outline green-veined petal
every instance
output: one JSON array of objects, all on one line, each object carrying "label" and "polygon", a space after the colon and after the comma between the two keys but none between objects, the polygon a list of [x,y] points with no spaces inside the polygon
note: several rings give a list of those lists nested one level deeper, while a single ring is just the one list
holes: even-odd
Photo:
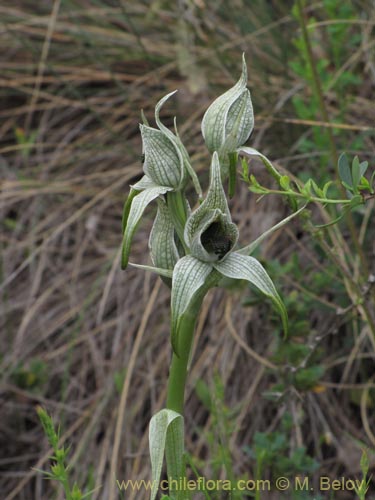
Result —
[{"label": "green-veined petal", "polygon": [[140,219],[145,209],[149,203],[159,196],[171,190],[173,188],[162,186],[156,186],[145,190],[135,196],[132,201],[123,237],[122,250],[122,268],[125,269],[128,263],[130,248],[133,236]]},{"label": "green-veined petal", "polygon": [[159,185],[172,187],[176,189],[180,186],[183,180],[184,172],[184,168],[182,155],[180,151],[176,146],[174,142],[169,139],[164,132],[145,125],[140,125],[141,132],[145,157],[143,168],[146,175],[154,182]]},{"label": "green-veined petal", "polygon": [[189,217],[186,223],[185,230],[185,240],[188,245],[194,236],[201,222],[208,210],[219,209],[223,214],[227,216],[230,222],[230,214],[221,178],[220,167],[218,156],[216,152],[213,154],[210,171],[210,183],[206,198],[202,203]]},{"label": "green-veined petal", "polygon": [[204,286],[207,279],[213,269],[211,265],[205,262],[200,261],[189,255],[180,259],[174,267],[172,283],[171,306],[171,340],[174,351],[179,355],[179,330],[181,321],[184,314],[191,305],[200,291]]},{"label": "green-veined petal", "polygon": [[168,207],[164,201],[160,199],[157,200],[158,206],[157,214],[149,238],[149,247],[151,256],[153,263],[156,267],[173,270],[176,263],[180,257],[175,241],[175,231]]},{"label": "green-veined petal", "polygon": [[[221,151],[224,146],[234,148],[242,145],[247,140],[250,135],[254,125],[254,120],[253,109],[251,101],[250,93],[246,87],[247,83],[247,69],[244,55],[243,57],[242,74],[238,82],[230,89],[214,101],[207,110],[202,121],[202,133],[208,148],[210,152]],[[231,152],[232,149],[227,152]]]},{"label": "green-veined petal", "polygon": [[177,92],[177,89],[162,98],[157,104],[155,108],[155,119],[156,123],[160,130],[164,133],[180,152],[182,156],[183,160],[184,166],[193,181],[194,187],[199,197],[202,197],[202,192],[198,178],[190,162],[190,159],[185,147],[182,142],[178,134],[177,130],[176,119],[174,119],[174,124],[176,135],[171,132],[160,120],[160,109],[169,98]]},{"label": "green-veined petal", "polygon": [[223,275],[230,278],[247,280],[258,288],[263,293],[271,299],[281,315],[285,335],[287,335],[288,329],[288,320],[286,308],[279,295],[271,279],[263,267],[255,258],[248,256],[244,256],[235,252],[231,252],[223,261],[213,264],[214,268]]}]

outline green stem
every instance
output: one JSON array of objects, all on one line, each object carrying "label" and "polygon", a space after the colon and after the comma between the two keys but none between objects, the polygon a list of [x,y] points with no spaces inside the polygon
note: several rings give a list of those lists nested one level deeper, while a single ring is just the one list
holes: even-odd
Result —
[{"label": "green stem", "polygon": [[188,208],[183,193],[180,191],[171,191],[166,194],[168,208],[179,239],[184,248],[186,254],[190,253],[188,248],[186,246],[184,239],[184,230],[187,217],[187,212]]},{"label": "green stem", "polygon": [[[166,408],[172,410],[183,416],[184,410],[184,403],[185,389],[189,366],[189,362],[197,317],[202,300],[202,297],[192,304],[185,314],[181,323],[179,334],[179,357],[173,352],[169,376],[167,394],[167,399]],[[169,479],[176,479],[181,485],[181,480],[186,480],[186,461],[184,457],[181,457],[182,469],[180,475],[176,477],[172,472],[173,466],[168,464],[168,453],[167,456],[167,471]],[[175,491],[170,489],[171,498],[178,500],[190,500],[190,491]],[[173,448],[174,444],[172,440],[167,442],[167,446]],[[168,450],[173,457],[174,449]]]},{"label": "green stem", "polygon": [[183,415],[184,403],[184,398],[185,388],[188,370],[188,366],[196,321],[197,315],[197,308],[193,307],[192,306],[184,316],[179,333],[179,345],[180,357],[173,353],[169,376],[167,395],[167,408],[175,411]]}]

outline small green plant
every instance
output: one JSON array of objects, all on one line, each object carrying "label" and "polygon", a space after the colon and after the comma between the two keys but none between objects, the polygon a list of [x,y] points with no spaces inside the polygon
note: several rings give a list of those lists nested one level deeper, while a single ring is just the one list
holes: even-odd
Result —
[{"label": "small green plant", "polygon": [[41,470],[42,474],[48,479],[59,481],[63,489],[66,500],[82,500],[90,497],[93,492],[82,493],[82,491],[75,481],[72,486],[69,476],[70,472],[70,468],[68,461],[69,448],[60,445],[60,430],[55,428],[52,418],[40,405],[36,410],[49,443],[53,450],[53,454],[50,458],[53,462],[50,468],[50,472]]},{"label": "small green plant", "polygon": [[360,463],[360,467],[362,475],[362,479],[359,482],[359,487],[358,484],[355,487],[356,494],[358,495],[359,500],[366,500],[366,494],[369,488],[370,483],[372,479],[372,475],[368,478],[369,465],[369,461],[367,451],[363,449],[361,458]]}]

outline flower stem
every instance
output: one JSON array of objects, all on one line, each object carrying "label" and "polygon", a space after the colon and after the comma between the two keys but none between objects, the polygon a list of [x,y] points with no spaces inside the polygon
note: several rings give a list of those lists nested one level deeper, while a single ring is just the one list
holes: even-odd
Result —
[{"label": "flower stem", "polygon": [[[175,353],[173,353],[169,376],[167,394],[167,408],[183,415],[184,411],[184,401],[185,389],[188,372],[190,355],[198,311],[202,301],[201,298],[189,307],[182,320],[179,335],[179,356]],[[180,474],[176,477],[172,472],[175,468],[168,463],[168,455],[174,456],[176,451],[173,440],[169,440],[167,436],[167,464],[168,480],[177,480],[177,484],[182,484],[186,483],[186,464],[185,457],[177,457],[177,461],[183,464]],[[189,500],[191,496],[189,491],[176,489],[170,485],[169,492],[172,499],[179,500]]]},{"label": "flower stem", "polygon": [[173,353],[169,376],[167,395],[167,408],[183,414],[185,388],[188,370],[188,365],[197,315],[197,307],[191,307],[184,316],[183,321],[182,319],[179,335],[180,357]]},{"label": "flower stem", "polygon": [[181,191],[171,191],[166,194],[168,208],[174,225],[178,236],[183,246],[186,253],[190,253],[184,241],[184,229],[187,217],[187,207],[185,198]]}]

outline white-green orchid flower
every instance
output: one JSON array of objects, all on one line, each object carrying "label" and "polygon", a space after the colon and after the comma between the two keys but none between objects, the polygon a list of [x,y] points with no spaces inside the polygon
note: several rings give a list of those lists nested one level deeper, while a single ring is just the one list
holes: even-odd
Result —
[{"label": "white-green orchid flower", "polygon": [[238,228],[232,223],[221,179],[220,166],[217,152],[214,152],[212,160],[210,174],[210,183],[206,198],[203,202],[188,218],[185,228],[185,242],[191,253],[178,260],[173,270],[171,306],[172,318],[172,344],[175,351],[179,355],[179,334],[180,326],[186,312],[208,289],[217,284],[222,277],[247,280],[254,285],[264,294],[270,298],[280,313],[285,333],[287,332],[287,313],[284,305],[272,281],[259,261],[248,255],[243,255],[240,250],[234,251],[238,236]]},{"label": "white-green orchid flower", "polygon": [[237,83],[230,89],[214,101],[207,110],[203,118],[201,127],[203,136],[208,149],[212,154],[215,150],[218,152],[222,168],[224,168],[224,178],[227,173],[228,155],[234,152],[246,142],[250,135],[254,127],[254,119],[253,108],[250,93],[246,87],[247,83],[247,69],[245,59],[243,54],[242,75]]},{"label": "white-green orchid flower", "polygon": [[141,124],[140,128],[142,136],[144,160],[143,169],[145,174],[139,182],[132,186],[129,196],[124,206],[123,223],[122,269],[127,267],[131,243],[136,228],[145,209],[151,201],[169,192],[177,192],[183,189],[186,183],[188,174],[192,179],[197,193],[201,197],[201,191],[198,179],[190,163],[188,154],[179,137],[176,128],[176,135],[163,125],[159,116],[161,108],[167,99],[176,92],[172,92],[161,99],[155,107],[155,119],[158,129],[153,128],[146,124]]}]

